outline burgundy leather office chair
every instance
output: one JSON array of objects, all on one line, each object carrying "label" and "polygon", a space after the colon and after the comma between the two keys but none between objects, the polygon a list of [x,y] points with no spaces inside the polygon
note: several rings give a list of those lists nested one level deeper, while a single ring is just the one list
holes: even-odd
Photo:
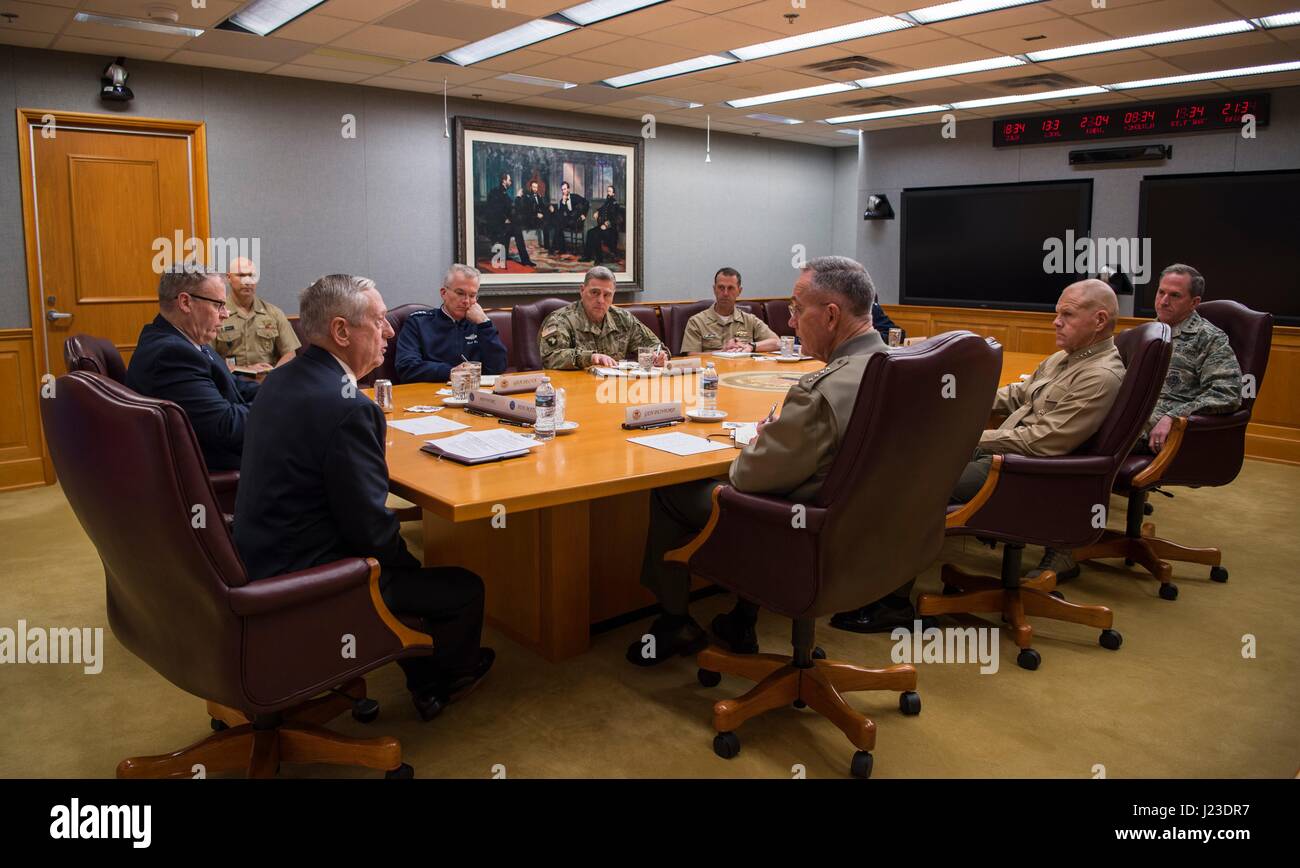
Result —
[{"label": "burgundy leather office chair", "polygon": [[121,384],[126,385],[126,367],[120,353],[112,341],[86,334],[77,334],[66,339],[64,345],[64,357],[68,372],[79,370],[88,371],[106,376]]},{"label": "burgundy leather office chair", "polygon": [[969,503],[948,508],[947,534],[972,535],[1004,543],[1001,577],[976,576],[947,563],[942,566],[943,595],[921,593],[916,606],[920,615],[1001,612],[1020,650],[1016,661],[1023,669],[1036,670],[1042,657],[1031,645],[1033,632],[1025,616],[1037,616],[1101,628],[1099,643],[1107,649],[1118,650],[1123,638],[1113,627],[1113,612],[1107,607],[1070,604],[1055,590],[1056,574],[1049,569],[1033,579],[1021,578],[1022,547],[1029,543],[1068,550],[1091,543],[1101,536],[1112,485],[1138,433],[1155,404],[1167,370],[1172,348],[1168,326],[1151,322],[1133,329],[1132,352],[1118,396],[1096,434],[1070,455],[1061,457],[1033,457],[1010,454],[996,456],[987,482]]},{"label": "burgundy leather office chair", "polygon": [[659,309],[652,305],[636,304],[623,306],[623,310],[634,315],[641,322],[662,342],[666,339]]},{"label": "burgundy leather office chair", "polygon": [[[321,726],[349,708],[362,723],[375,719],[379,705],[365,698],[364,673],[399,658],[431,652],[433,639],[399,620],[384,605],[378,587],[379,566],[373,559],[349,558],[302,571],[250,582],[218,507],[195,436],[184,412],[171,402],[145,398],[99,375],[76,371],[57,380],[55,397],[42,401],[43,429],[66,497],[104,563],[109,626],[122,644],[177,687],[206,700],[216,733],[174,754],[129,758],[118,764],[117,777],[191,777],[193,764],[203,764],[209,774],[242,770],[255,777],[274,776],[280,762],[359,765],[404,778],[412,775],[394,738],[353,739],[337,735]],[[340,641],[353,636],[354,660],[340,655]]]},{"label": "burgundy leather office chair", "polygon": [[[667,346],[674,355],[681,354],[685,330],[690,318],[715,304],[712,300],[690,303],[667,304],[660,306],[664,317]],[[759,303],[737,302],[737,308],[764,319]]]},{"label": "burgundy leather office chair", "polygon": [[511,309],[487,310],[487,315],[497,330],[501,340],[507,351],[507,365],[505,373],[513,372],[518,370],[518,363],[517,356],[515,351]]},{"label": "burgundy leather office chair", "polygon": [[768,301],[764,303],[765,320],[770,328],[780,336],[795,336],[795,331],[790,325],[790,301],[786,299]]},{"label": "burgundy leather office chair", "polygon": [[371,387],[376,379],[387,379],[396,384],[400,382],[397,376],[395,362],[397,339],[409,316],[415,311],[432,309],[430,305],[418,303],[408,303],[396,307],[387,311],[387,319],[394,332],[393,338],[388,341],[382,364],[366,375],[358,379],[358,386]]},{"label": "burgundy leather office chair", "polygon": [[[1212,581],[1226,582],[1229,576],[1219,548],[1193,548],[1155,537],[1154,525],[1142,519],[1151,510],[1147,502],[1150,492],[1168,486],[1222,486],[1234,481],[1243,465],[1246,433],[1257,392],[1262,385],[1271,347],[1273,315],[1254,311],[1231,299],[1204,302],[1197,307],[1199,314],[1226,333],[1243,372],[1243,398],[1241,408],[1231,414],[1176,417],[1166,442],[1158,456],[1136,451],[1125,458],[1115,482],[1114,492],[1128,497],[1125,532],[1107,530],[1099,542],[1073,551],[1078,561],[1106,558],[1124,558],[1127,565],[1139,564],[1160,582],[1159,595],[1164,599],[1177,600],[1178,588],[1172,581],[1171,560],[1208,565]],[[1134,343],[1129,330],[1117,336],[1117,344],[1127,360]]]},{"label": "burgundy leather office chair", "polygon": [[568,304],[566,300],[555,298],[547,298],[531,303],[514,306],[512,319],[513,339],[519,370],[524,371],[542,370],[542,364],[539,340],[541,324],[550,313]]},{"label": "burgundy leather office chair", "polygon": [[[78,334],[68,338],[64,345],[64,355],[68,371],[86,371],[107,376],[126,388],[126,367],[118,350],[113,342],[86,334]],[[223,514],[233,514],[237,494],[237,489],[240,476],[238,469],[208,472]]]},{"label": "burgundy leather office chair", "polygon": [[[714,704],[715,752],[728,759],[740,751],[735,729],[746,720],[773,708],[805,704],[832,721],[858,749],[850,769],[858,777],[870,776],[876,725],[844,701],[840,694],[860,690],[901,690],[900,708],[906,715],[920,712],[914,666],[901,664],[877,671],[819,658],[814,647],[816,617],[861,606],[890,592],[929,566],[943,546],[945,506],[989,414],[1000,370],[1001,349],[968,332],[952,332],[911,348],[870,357],[840,450],[814,503],[804,505],[777,497],[741,493],[724,484],[714,490],[712,515],[705,529],[689,545],[669,553],[665,559],[687,564],[692,574],[721,585],[775,613],[793,619],[793,657],[773,654],[737,655],[712,646],[699,654],[700,682],[713,687],[723,672],[758,682],[746,695]],[[944,398],[944,375],[959,371],[956,397]]]}]

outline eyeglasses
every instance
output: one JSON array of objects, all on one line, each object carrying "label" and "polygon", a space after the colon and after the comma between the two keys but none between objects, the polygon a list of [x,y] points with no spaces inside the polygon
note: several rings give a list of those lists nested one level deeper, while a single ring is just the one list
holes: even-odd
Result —
[{"label": "eyeglasses", "polygon": [[219,308],[225,308],[226,302],[223,300],[216,299],[190,292],[183,293],[188,295],[192,298],[199,299],[210,303]]}]

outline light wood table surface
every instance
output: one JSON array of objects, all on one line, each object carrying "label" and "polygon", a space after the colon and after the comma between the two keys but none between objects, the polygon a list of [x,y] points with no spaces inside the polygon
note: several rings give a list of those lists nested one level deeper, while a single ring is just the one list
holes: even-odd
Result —
[{"label": "light wood table surface", "polygon": [[[586,372],[552,371],[552,384],[566,389],[566,419],[578,421],[580,428],[533,449],[527,457],[468,467],[419,451],[424,441],[450,435],[417,436],[389,427],[387,449],[391,491],[423,508],[425,564],[463,566],[479,574],[485,582],[487,619],[499,630],[551,660],[565,659],[587,650],[591,625],[655,603],[653,597],[638,584],[651,488],[724,475],[738,450],[731,448],[685,458],[628,442],[629,437],[668,432],[702,435],[724,433],[721,423],[686,423],[642,432],[621,429],[628,405],[675,399],[692,403],[699,379],[693,376],[632,380],[601,379]],[[793,377],[821,368],[821,363],[718,359],[711,357],[720,375],[718,406],[729,414],[725,421],[757,421],[776,403],[778,410]],[[394,410],[387,419],[417,418],[403,407],[442,404],[438,383],[394,386]],[[437,414],[479,430],[528,431],[449,407]],[[1003,383],[1034,369],[1041,356],[1009,353],[1004,356]]]}]

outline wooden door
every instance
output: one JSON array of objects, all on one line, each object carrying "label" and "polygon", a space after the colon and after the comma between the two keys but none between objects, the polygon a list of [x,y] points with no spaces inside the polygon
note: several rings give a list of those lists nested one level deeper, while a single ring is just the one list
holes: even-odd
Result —
[{"label": "wooden door", "polygon": [[64,373],[63,344],[70,335],[84,333],[112,340],[128,362],[142,326],[156,315],[159,266],[183,259],[185,239],[208,237],[203,124],[25,110],[19,110],[23,166],[32,325],[41,372]]}]

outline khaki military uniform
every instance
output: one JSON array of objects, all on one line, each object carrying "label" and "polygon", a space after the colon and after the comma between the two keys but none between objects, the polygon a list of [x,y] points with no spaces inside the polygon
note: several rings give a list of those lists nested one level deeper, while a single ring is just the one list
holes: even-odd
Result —
[{"label": "khaki military uniform", "polygon": [[211,345],[221,358],[234,357],[236,365],[245,366],[261,363],[275,365],[283,355],[297,349],[301,344],[289,321],[281,309],[259,297],[255,297],[251,312],[245,313],[237,308],[231,298],[225,303],[230,316],[220,327]]},{"label": "khaki military uniform", "polygon": [[746,343],[755,344],[761,341],[777,337],[776,333],[758,317],[737,307],[730,316],[724,317],[718,313],[715,305],[691,317],[686,326],[682,343],[682,353],[693,353],[720,350],[733,338]]},{"label": "khaki military uniform", "polygon": [[579,300],[552,312],[543,322],[539,336],[540,352],[544,369],[581,369],[591,366],[593,354],[606,354],[617,360],[626,358],[643,348],[655,348],[661,345],[661,340],[632,314],[616,307],[609,308],[603,321],[597,324],[591,322]]},{"label": "khaki military uniform", "polygon": [[[778,419],[764,427],[763,433],[743,449],[730,468],[730,483],[741,492],[779,495],[797,502],[809,502],[818,493],[837,454],[851,418],[864,371],[872,354],[888,351],[878,332],[873,330],[838,346],[824,369],[804,375],[788,392]],[[646,549],[640,582],[655,593],[666,613],[685,614],[689,595],[689,573],[682,565],[664,563],[664,553],[684,544],[703,528],[711,513],[711,493],[719,480],[701,480],[657,489],[652,493]]]},{"label": "khaki military uniform", "polygon": [[1108,338],[1068,355],[1063,349],[1042,362],[1027,381],[1014,383],[997,390],[993,412],[1010,414],[997,429],[984,431],[978,445],[985,452],[1047,457],[1069,455],[1098,430],[1118,395],[1125,373],[1124,364],[1112,338]]},{"label": "khaki military uniform", "polygon": [[1224,332],[1194,311],[1186,319],[1172,328],[1172,354],[1164,385],[1153,411],[1141,433],[1145,439],[1158,421],[1166,415],[1174,417],[1196,414],[1220,414],[1233,412],[1241,406],[1242,373],[1237,359]]}]

